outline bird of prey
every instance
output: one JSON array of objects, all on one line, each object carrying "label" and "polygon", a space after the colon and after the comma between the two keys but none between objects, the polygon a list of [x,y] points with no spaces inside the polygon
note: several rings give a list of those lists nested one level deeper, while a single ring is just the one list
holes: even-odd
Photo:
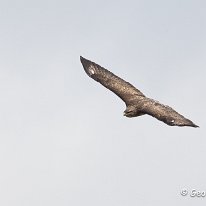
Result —
[{"label": "bird of prey", "polygon": [[181,115],[169,106],[159,103],[159,102],[147,97],[140,91],[128,82],[125,81],[106,69],[95,63],[80,56],[80,60],[87,75],[104,86],[105,87],[113,92],[118,96],[124,101],[126,105],[126,109],[124,112],[124,116],[129,117],[135,117],[147,114],[152,116],[161,121],[162,121],[168,125],[173,126],[182,126],[199,127],[190,120]]}]

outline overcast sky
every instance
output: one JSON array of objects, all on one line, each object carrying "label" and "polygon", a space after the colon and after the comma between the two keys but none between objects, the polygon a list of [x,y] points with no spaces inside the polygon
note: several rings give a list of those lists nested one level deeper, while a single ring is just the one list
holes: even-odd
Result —
[{"label": "overcast sky", "polygon": [[[32,0],[2,0],[0,4],[0,195],[0,205],[5,206],[97,206],[156,205],[161,206],[206,205],[206,197],[181,196],[180,191],[185,188],[190,193],[192,189],[199,191],[206,191],[206,122],[205,118],[206,110],[206,0],[174,0],[170,1],[156,0],[129,0],[125,1],[107,0],[66,0]],[[149,116],[144,116],[130,119],[123,116],[125,105],[119,98],[86,75],[79,60],[80,55],[94,61],[130,82],[148,96],[170,106],[201,127],[200,128],[180,127],[171,127]]]}]

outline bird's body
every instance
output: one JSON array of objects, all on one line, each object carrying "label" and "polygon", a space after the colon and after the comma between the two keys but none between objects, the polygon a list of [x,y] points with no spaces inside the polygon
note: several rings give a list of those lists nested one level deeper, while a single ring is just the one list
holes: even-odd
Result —
[{"label": "bird's body", "polygon": [[188,119],[178,113],[170,107],[162,104],[152,99],[148,98],[140,91],[128,82],[125,81],[111,72],[97,64],[93,62],[82,57],[80,59],[85,71],[88,75],[88,76],[92,78],[113,92],[118,96],[124,101],[126,105],[126,109],[124,112],[124,116],[129,117],[133,117],[140,116],[146,114],[150,115],[163,122],[171,126],[184,126],[199,127],[190,120]]}]

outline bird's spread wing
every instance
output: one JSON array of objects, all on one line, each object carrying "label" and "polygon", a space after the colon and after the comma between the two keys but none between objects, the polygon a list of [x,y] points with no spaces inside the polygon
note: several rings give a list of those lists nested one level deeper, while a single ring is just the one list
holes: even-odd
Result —
[{"label": "bird's spread wing", "polygon": [[82,57],[80,57],[81,62],[84,68],[84,69],[88,75],[90,77],[97,81],[110,90],[120,97],[126,104],[127,105],[134,99],[136,99],[140,97],[144,97],[144,94],[142,93],[132,85],[115,75],[111,72],[97,64],[93,62]]},{"label": "bird's spread wing", "polygon": [[186,126],[199,127],[196,125],[190,120],[181,115],[173,109],[170,107],[166,105],[164,105],[154,100],[148,98],[144,98],[139,104],[140,107],[142,112],[146,114],[150,115],[156,118],[161,121],[162,121],[171,126]]}]

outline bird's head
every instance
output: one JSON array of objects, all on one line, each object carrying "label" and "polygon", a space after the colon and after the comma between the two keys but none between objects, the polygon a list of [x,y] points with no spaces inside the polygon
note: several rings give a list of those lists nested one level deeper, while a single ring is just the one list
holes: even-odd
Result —
[{"label": "bird's head", "polygon": [[124,112],[123,115],[127,117],[135,117],[141,115],[140,113],[139,115],[139,111],[133,106],[128,106]]}]

